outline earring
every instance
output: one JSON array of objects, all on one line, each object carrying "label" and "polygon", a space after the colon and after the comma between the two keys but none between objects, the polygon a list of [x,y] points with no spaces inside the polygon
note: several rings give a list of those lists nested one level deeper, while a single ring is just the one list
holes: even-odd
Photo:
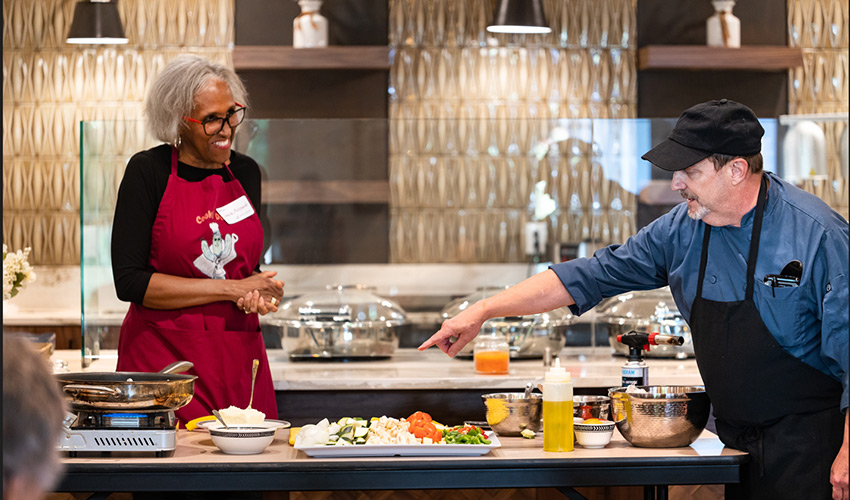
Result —
[{"label": "earring", "polygon": [[182,136],[178,135],[176,139],[174,144],[175,148],[179,148],[182,143]]}]

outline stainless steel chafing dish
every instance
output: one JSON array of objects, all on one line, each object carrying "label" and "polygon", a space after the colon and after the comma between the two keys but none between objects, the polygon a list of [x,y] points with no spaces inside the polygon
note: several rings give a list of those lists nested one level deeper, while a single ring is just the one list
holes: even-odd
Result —
[{"label": "stainless steel chafing dish", "polygon": [[292,360],[343,360],[378,359],[390,357],[398,347],[400,330],[410,327],[405,312],[396,302],[376,295],[375,289],[361,285],[330,285],[322,292],[307,293],[283,303],[276,313],[268,315],[263,323],[280,333],[282,347]]},{"label": "stainless steel chafing dish", "polygon": [[681,336],[685,339],[684,344],[680,346],[664,345],[652,346],[651,350],[643,354],[648,357],[668,358],[673,357],[682,359],[694,356],[691,332],[688,325],[678,310],[668,286],[654,290],[629,292],[607,299],[598,305],[597,315],[600,321],[607,324],[609,343],[616,354],[628,355],[628,347],[616,341],[618,335],[634,330]]},{"label": "stainless steel chafing dish", "polygon": [[[511,358],[521,359],[526,358],[542,358],[548,346],[552,355],[556,355],[564,347],[568,326],[574,321],[574,317],[567,308],[560,308],[548,312],[530,315],[493,318],[485,322],[481,327],[480,334],[497,333],[506,335],[509,340]],[[491,286],[478,288],[476,292],[448,303],[441,311],[441,317],[443,321],[455,316],[479,300],[490,297],[504,290],[507,286],[500,287]],[[459,352],[458,357],[472,357],[474,342],[470,342]]]}]

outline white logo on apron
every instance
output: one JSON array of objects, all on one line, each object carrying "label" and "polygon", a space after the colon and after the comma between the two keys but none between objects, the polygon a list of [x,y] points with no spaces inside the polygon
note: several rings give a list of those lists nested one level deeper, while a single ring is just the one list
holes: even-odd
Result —
[{"label": "white logo on apron", "polygon": [[218,223],[213,222],[208,225],[213,232],[212,243],[208,244],[206,240],[201,239],[201,248],[202,254],[194,260],[195,267],[209,277],[215,279],[226,279],[226,273],[223,267],[237,256],[235,245],[238,240],[238,235],[234,233],[225,235],[223,239],[219,229]]}]

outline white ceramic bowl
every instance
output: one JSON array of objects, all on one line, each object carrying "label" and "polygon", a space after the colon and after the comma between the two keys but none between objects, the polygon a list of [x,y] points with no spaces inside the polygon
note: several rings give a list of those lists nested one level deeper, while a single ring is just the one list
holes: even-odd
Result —
[{"label": "white ceramic bowl", "polygon": [[615,425],[614,421],[607,421],[598,424],[594,423],[586,423],[574,422],[574,431],[578,444],[585,448],[602,448],[609,444],[612,436]]},{"label": "white ceramic bowl", "polygon": [[256,426],[248,425],[232,426],[226,428],[220,425],[208,427],[213,443],[225,454],[243,455],[256,454],[262,453],[272,442],[275,436],[276,428],[267,426]]},{"label": "white ceramic bowl", "polygon": [[[290,422],[281,420],[267,419],[264,422],[256,424],[250,424],[251,426],[258,427],[264,427],[274,429],[276,430],[289,428],[291,426]],[[197,427],[201,429],[209,430],[209,428],[225,428],[218,420],[209,420],[207,421],[203,421],[197,424]],[[238,424],[244,426],[249,424]]]}]

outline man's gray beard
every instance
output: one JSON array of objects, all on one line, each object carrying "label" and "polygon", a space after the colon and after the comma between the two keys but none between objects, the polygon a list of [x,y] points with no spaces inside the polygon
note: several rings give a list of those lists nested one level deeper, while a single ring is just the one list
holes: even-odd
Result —
[{"label": "man's gray beard", "polygon": [[699,203],[698,197],[694,196],[688,196],[687,190],[679,190],[680,194],[684,199],[696,201],[698,203],[698,207],[696,211],[692,213],[689,208],[688,215],[691,219],[696,220],[701,220],[711,212],[711,210],[703,205]]},{"label": "man's gray beard", "polygon": [[688,209],[688,215],[691,219],[696,220],[701,220],[709,214],[712,213],[710,209],[702,205],[698,205],[697,211],[692,212]]}]

